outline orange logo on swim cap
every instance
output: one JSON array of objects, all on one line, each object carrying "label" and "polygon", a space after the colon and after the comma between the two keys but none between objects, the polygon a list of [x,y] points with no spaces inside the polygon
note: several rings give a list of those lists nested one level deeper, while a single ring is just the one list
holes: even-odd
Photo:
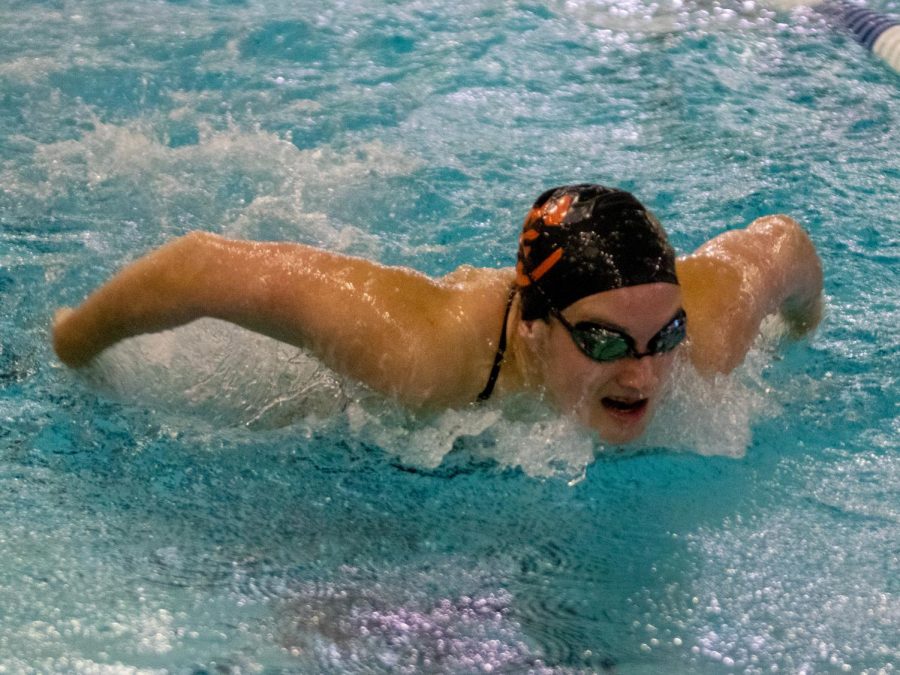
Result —
[{"label": "orange logo on swim cap", "polygon": [[558,263],[564,252],[564,248],[558,248],[549,255],[538,265],[533,269],[529,276],[529,277],[532,282],[536,282]]},{"label": "orange logo on swim cap", "polygon": [[566,193],[556,199],[550,199],[542,206],[542,219],[544,224],[550,226],[560,226],[567,214],[573,200],[573,194]]},{"label": "orange logo on swim cap", "polygon": [[[564,194],[554,199],[550,199],[540,206],[532,208],[525,220],[519,242],[520,248],[520,256],[516,267],[517,275],[517,284],[521,287],[527,286],[543,277],[563,257],[564,249],[558,247],[537,264],[530,260],[532,248],[529,244],[539,237],[541,229],[547,226],[556,227],[561,226],[568,212],[573,200],[573,194]],[[525,261],[532,268],[530,273],[525,270]]]}]

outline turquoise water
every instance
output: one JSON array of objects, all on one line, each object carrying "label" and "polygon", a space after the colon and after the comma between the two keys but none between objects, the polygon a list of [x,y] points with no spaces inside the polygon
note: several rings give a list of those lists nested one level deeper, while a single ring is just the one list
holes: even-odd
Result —
[{"label": "turquoise water", "polygon": [[[781,14],[751,2],[359,2],[22,0],[0,6],[0,529],[0,670],[7,672],[200,672],[890,673],[900,666],[900,472],[897,402],[900,177],[898,76],[809,11]],[[75,302],[139,252],[194,228],[253,238],[299,240],[440,274],[463,264],[509,266],[520,221],[534,197],[552,184],[587,180],[631,188],[659,214],[681,252],[767,212],[788,212],[808,225],[826,269],[827,317],[813,341],[777,348],[777,327],[771,325],[739,374],[709,386],[685,378],[645,448],[620,454],[551,416],[525,425],[490,407],[416,420],[338,379],[301,354],[210,321],[123,345],[78,377],[58,365],[47,343],[52,310]],[[898,14],[900,4],[883,1],[871,7]]]}]

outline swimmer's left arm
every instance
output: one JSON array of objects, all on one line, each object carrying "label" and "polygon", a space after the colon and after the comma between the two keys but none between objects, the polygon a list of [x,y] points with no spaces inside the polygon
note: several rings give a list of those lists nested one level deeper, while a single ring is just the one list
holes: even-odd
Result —
[{"label": "swimmer's left arm", "polygon": [[823,275],[820,260],[808,235],[796,221],[783,214],[759,218],[744,229],[729,231],[710,240],[694,253],[678,262],[678,274],[683,290],[691,341],[691,357],[698,369],[705,373],[729,372],[740,364],[758,334],[760,323],[769,314],[780,313],[794,336],[799,337],[814,329],[821,319]]}]

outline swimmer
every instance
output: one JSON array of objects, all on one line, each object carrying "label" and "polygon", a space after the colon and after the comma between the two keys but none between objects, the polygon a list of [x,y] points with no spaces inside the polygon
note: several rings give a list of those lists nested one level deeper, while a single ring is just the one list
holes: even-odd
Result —
[{"label": "swimmer", "polygon": [[642,434],[658,404],[676,355],[682,352],[702,375],[728,373],[741,363],[767,315],[779,313],[797,337],[815,328],[821,316],[822,270],[810,238],[794,220],[781,214],[759,218],[744,229],[721,233],[688,256],[677,259],[658,220],[630,193],[598,185],[580,184],[550,189],[538,198],[526,218],[520,238],[516,269],[477,269],[466,265],[437,280],[407,268],[388,266],[295,243],[234,240],[204,232],[189,233],[136,260],[91,294],[78,308],[58,311],[53,328],[53,345],[61,361],[74,369],[86,365],[106,348],[128,337],[169,329],[206,316],[221,319],[310,351],[333,369],[415,409],[439,409],[522,393],[533,393],[614,444],[627,443]]}]

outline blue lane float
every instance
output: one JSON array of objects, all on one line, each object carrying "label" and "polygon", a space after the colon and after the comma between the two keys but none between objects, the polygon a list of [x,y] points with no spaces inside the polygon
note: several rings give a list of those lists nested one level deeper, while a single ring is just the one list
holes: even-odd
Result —
[{"label": "blue lane float", "polygon": [[817,8],[828,17],[829,22],[849,32],[855,40],[882,59],[895,71],[900,72],[900,19],[871,10],[866,7],[843,0],[819,3]]}]

